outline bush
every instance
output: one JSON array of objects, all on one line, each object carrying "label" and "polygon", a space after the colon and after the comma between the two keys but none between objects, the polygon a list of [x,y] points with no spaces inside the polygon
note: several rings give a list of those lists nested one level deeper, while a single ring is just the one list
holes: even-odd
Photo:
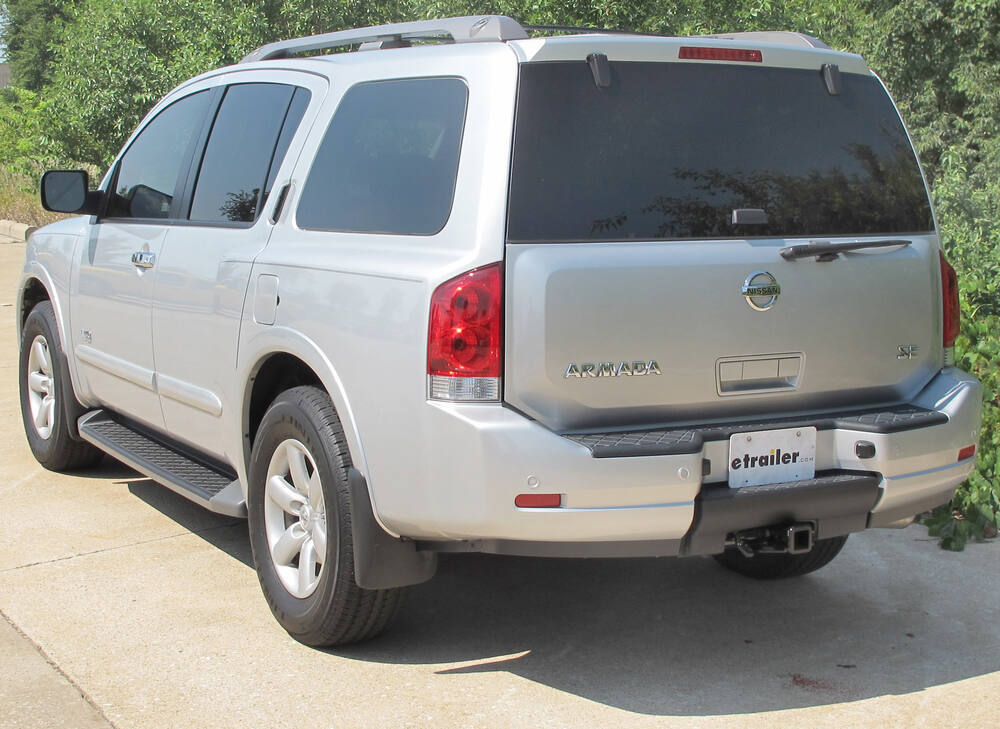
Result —
[{"label": "bush", "polygon": [[958,272],[962,313],[962,328],[956,343],[956,359],[958,366],[974,374],[982,381],[984,390],[983,425],[975,470],[957,492],[950,504],[940,507],[924,520],[932,536],[940,536],[942,548],[961,551],[968,540],[995,536],[1000,525],[1000,173],[1000,164],[991,172],[992,164],[979,165],[975,173],[970,174],[958,154],[944,153],[942,176],[935,186],[935,197],[945,253]]}]

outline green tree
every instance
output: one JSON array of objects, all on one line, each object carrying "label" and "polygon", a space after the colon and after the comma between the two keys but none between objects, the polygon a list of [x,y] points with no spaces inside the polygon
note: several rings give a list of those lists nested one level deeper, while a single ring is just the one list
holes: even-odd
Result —
[{"label": "green tree", "polygon": [[54,130],[74,160],[106,165],[142,117],[171,87],[196,74],[238,61],[248,50],[270,39],[268,20],[261,3],[208,0],[86,0],[71,16],[55,55],[53,83],[47,91],[52,101]]},{"label": "green tree", "polygon": [[0,40],[6,48],[7,60],[10,66],[13,85],[36,91],[40,90],[50,79],[50,69],[53,58],[52,44],[60,37],[66,16],[65,8],[72,1],[62,0],[3,0],[0,10],[2,21],[0,28]]}]

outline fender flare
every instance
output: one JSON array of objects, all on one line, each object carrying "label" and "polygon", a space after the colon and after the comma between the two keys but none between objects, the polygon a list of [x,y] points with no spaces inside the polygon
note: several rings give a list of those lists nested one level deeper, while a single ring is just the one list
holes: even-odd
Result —
[{"label": "fender flare", "polygon": [[62,398],[66,421],[69,425],[69,435],[74,440],[83,441],[76,426],[80,417],[87,412],[88,408],[79,402],[75,385],[77,376],[74,364],[68,354],[69,337],[59,294],[47,270],[36,261],[30,261],[22,274],[18,288],[16,304],[16,329],[19,346],[22,338],[22,314],[24,303],[24,293],[29,281],[36,279],[46,292],[55,316],[61,354],[61,363],[60,390],[73,396]]}]

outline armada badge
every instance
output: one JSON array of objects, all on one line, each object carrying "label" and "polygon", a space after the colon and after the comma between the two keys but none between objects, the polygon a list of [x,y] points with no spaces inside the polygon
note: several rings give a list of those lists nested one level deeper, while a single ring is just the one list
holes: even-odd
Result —
[{"label": "armada badge", "polygon": [[563,378],[583,378],[606,377],[633,376],[662,375],[661,369],[656,360],[648,360],[648,361],[584,363],[580,364],[573,363],[569,364]]}]

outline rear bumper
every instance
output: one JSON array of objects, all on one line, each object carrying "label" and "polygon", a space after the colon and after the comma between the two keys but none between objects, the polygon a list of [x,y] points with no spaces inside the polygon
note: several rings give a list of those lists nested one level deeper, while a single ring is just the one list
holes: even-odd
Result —
[{"label": "rear bumper", "polygon": [[[978,441],[982,389],[976,379],[951,367],[940,372],[910,405],[931,413],[902,428],[873,428],[869,422],[818,418],[816,466],[819,479],[795,484],[730,490],[726,485],[729,439],[723,432],[671,454],[597,457],[577,440],[555,434],[507,408],[464,404],[429,404],[424,443],[428,458],[411,478],[406,492],[381,490],[378,480],[372,482],[380,521],[392,532],[422,541],[430,549],[564,556],[705,554],[720,551],[727,531],[773,525],[775,521],[812,521],[820,538],[886,525],[946,501],[973,468],[974,459],[956,462],[959,449]],[[561,508],[517,508],[513,502],[518,493],[561,493]],[[875,457],[860,460],[854,452],[859,439],[875,444]]]}]

